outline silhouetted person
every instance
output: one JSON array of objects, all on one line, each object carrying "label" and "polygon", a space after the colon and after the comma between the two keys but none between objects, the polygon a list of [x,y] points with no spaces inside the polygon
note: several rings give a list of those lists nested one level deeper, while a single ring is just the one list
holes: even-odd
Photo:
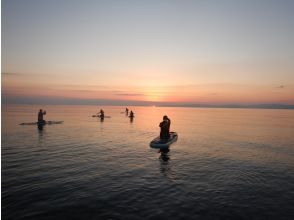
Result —
[{"label": "silhouetted person", "polygon": [[104,112],[101,108],[100,112],[100,116],[98,116],[102,119],[104,119]]},{"label": "silhouetted person", "polygon": [[40,108],[38,115],[38,124],[40,125],[41,124],[45,124],[46,121],[43,119],[43,115],[47,114],[46,113],[46,111],[44,111],[41,109]]},{"label": "silhouetted person", "polygon": [[134,118],[134,114],[133,111],[131,111],[129,116],[130,120],[131,124],[132,123]]},{"label": "silhouetted person", "polygon": [[127,107],[125,111],[126,113],[126,115],[128,115],[129,109]]},{"label": "silhouetted person", "polygon": [[170,135],[169,133],[170,127],[171,122],[169,118],[165,115],[164,117],[163,115],[163,120],[159,125],[159,126],[161,129],[160,134],[160,138],[163,139],[169,139]]}]

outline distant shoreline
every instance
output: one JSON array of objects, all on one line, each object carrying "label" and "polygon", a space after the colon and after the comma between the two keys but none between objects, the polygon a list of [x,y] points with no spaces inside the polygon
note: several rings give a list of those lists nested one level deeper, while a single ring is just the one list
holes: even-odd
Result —
[{"label": "distant shoreline", "polygon": [[202,104],[196,105],[191,105],[187,104],[189,105],[173,106],[157,106],[160,107],[184,107],[201,108],[235,108],[252,109],[294,109],[294,105],[276,104],[265,104],[247,105],[234,104],[222,105],[200,105]]},{"label": "distant shoreline", "polygon": [[294,105],[280,104],[250,104],[246,105],[238,104],[224,104],[220,105],[214,104],[188,104],[162,103],[150,102],[138,103],[132,102],[116,103],[106,102],[108,103],[100,102],[99,101],[95,103],[77,103],[79,102],[73,103],[64,102],[66,103],[56,102],[55,104],[54,102],[50,103],[43,102],[37,103],[38,102],[18,103],[6,103],[1,102],[1,105],[85,105],[112,106],[124,106],[122,107],[128,106],[159,107],[171,107],[196,108],[228,108],[235,109],[233,108],[244,109],[287,109],[292,110],[294,109]]}]

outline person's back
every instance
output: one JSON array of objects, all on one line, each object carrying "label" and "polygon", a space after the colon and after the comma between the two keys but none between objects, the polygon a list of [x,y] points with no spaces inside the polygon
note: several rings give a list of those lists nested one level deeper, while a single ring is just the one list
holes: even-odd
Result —
[{"label": "person's back", "polygon": [[134,117],[134,114],[132,110],[130,113],[130,117]]},{"label": "person's back", "polygon": [[166,115],[165,117],[164,115],[163,120],[159,125],[159,126],[161,129],[160,134],[160,138],[163,139],[168,139],[170,136],[169,132],[170,128],[171,121],[170,120]]}]

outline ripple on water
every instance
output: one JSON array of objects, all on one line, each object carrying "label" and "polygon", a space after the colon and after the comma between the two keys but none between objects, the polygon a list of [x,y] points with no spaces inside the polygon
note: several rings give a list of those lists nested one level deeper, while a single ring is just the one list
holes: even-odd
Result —
[{"label": "ripple on water", "polygon": [[[10,113],[2,119],[10,121],[10,127],[5,127],[2,133],[2,211],[7,219],[174,219],[293,219],[294,183],[293,162],[293,137],[288,124],[293,120],[292,113],[283,113],[283,118],[276,117],[279,111],[268,111],[260,118],[253,116],[262,113],[251,110],[202,109],[180,108],[138,108],[135,120],[131,123],[124,115],[119,114],[121,110],[109,107],[104,109],[113,117],[103,122],[87,116],[98,107],[75,107],[79,113],[64,116],[62,108],[57,106],[51,109],[59,109],[54,115],[65,120],[65,124],[58,126],[45,126],[41,132],[35,127],[18,126],[14,118],[23,111],[18,110],[16,114]],[[179,140],[171,146],[168,152],[160,152],[149,147],[149,142],[159,134],[158,122],[164,114],[172,115],[173,129],[179,133]],[[274,127],[279,124],[279,133]]]}]

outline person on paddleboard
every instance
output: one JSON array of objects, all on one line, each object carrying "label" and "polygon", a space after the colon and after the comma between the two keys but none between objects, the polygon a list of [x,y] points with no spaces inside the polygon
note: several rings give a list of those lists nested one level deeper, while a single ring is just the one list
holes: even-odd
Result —
[{"label": "person on paddleboard", "polygon": [[169,139],[170,135],[169,133],[170,129],[170,126],[171,122],[169,118],[165,115],[164,117],[163,115],[163,120],[159,125],[159,126],[161,129],[160,134],[160,138],[163,139]]},{"label": "person on paddleboard", "polygon": [[129,117],[132,118],[134,117],[134,112],[131,110]]},{"label": "person on paddleboard", "polygon": [[47,114],[46,113],[46,111],[44,111],[41,109],[40,108],[38,115],[38,122],[39,124],[44,123],[45,123],[45,120],[43,119],[43,115]]},{"label": "person on paddleboard", "polygon": [[126,115],[128,115],[129,109],[127,108],[125,109]]},{"label": "person on paddleboard", "polygon": [[100,113],[99,117],[102,119],[104,119],[104,111],[101,109],[100,108]]}]

